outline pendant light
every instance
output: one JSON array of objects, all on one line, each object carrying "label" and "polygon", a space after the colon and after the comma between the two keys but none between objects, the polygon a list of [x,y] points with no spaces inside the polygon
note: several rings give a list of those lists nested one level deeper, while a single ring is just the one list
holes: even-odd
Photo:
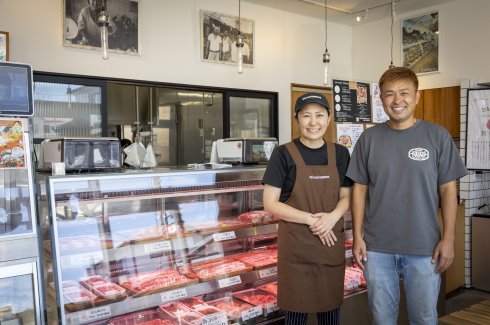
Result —
[{"label": "pendant light", "polygon": [[393,31],[395,15],[395,4],[394,0],[391,0],[391,62],[389,66],[390,69],[395,67],[395,65],[393,63]]},{"label": "pendant light", "polygon": [[236,45],[238,53],[238,73],[241,74],[243,73],[243,48],[244,44],[243,42],[243,38],[241,34],[241,0],[238,1],[239,6],[238,25],[238,35]]},{"label": "pendant light", "polygon": [[105,0],[104,1],[104,3],[98,17],[98,25],[100,29],[102,55],[102,58],[105,60],[109,59],[108,52],[108,35],[109,17],[106,13]]},{"label": "pendant light", "polygon": [[324,79],[323,84],[327,86],[328,80],[328,71],[330,60],[330,53],[328,52],[327,41],[327,0],[324,0],[324,10],[325,36],[325,51],[323,54],[324,74]]}]

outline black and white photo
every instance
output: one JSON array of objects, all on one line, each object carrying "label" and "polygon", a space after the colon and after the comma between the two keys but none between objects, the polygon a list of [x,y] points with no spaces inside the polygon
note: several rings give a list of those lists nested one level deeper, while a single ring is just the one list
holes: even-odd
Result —
[{"label": "black and white photo", "polygon": [[237,64],[238,58],[238,53],[236,45],[237,38],[240,32],[243,39],[243,61],[244,65],[253,66],[255,50],[254,47],[254,21],[242,17],[239,25],[238,21],[238,17],[220,13],[200,10],[201,34],[201,60],[211,62],[231,64]]},{"label": "black and white photo", "polygon": [[64,0],[64,46],[99,50],[101,46],[100,28],[98,24],[98,18],[101,11],[104,7],[106,13],[109,17],[109,26],[108,47],[111,52],[123,53],[136,55],[140,53],[139,46],[139,29],[138,25],[139,19],[139,0]]},{"label": "black and white photo", "polygon": [[415,17],[402,20],[402,56],[403,66],[411,69],[417,74],[436,72],[440,71],[439,70],[439,13],[438,11],[422,15]]}]

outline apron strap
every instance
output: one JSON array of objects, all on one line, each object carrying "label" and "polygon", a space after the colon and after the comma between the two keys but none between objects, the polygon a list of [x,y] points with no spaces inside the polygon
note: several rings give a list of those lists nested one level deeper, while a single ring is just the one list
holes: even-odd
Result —
[{"label": "apron strap", "polygon": [[306,165],[303,158],[300,153],[298,148],[294,142],[290,142],[285,145],[292,157],[294,162],[295,162],[296,166],[304,166]]},{"label": "apron strap", "polygon": [[324,141],[326,142],[327,150],[327,166],[334,167],[336,167],[336,156],[335,145],[334,143],[329,141]]}]

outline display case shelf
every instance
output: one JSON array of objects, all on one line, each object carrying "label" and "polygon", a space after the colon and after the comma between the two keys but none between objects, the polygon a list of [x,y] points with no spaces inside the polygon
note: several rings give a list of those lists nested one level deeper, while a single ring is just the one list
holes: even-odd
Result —
[{"label": "display case shelf", "polygon": [[157,307],[160,305],[179,300],[179,299],[203,295],[222,290],[232,290],[234,287],[259,280],[274,279],[277,274],[277,267],[273,266],[259,270],[251,271],[229,277],[221,277],[214,280],[202,282],[149,295],[130,299],[105,305],[66,314],[66,318],[69,324],[84,324],[87,315],[100,315],[100,317],[92,316],[90,322],[138,311],[147,308]]},{"label": "display case shelf", "polygon": [[223,231],[225,232],[214,232],[211,230],[204,230],[199,234],[188,234],[185,236],[177,238],[156,239],[145,241],[144,243],[128,244],[122,247],[107,249],[96,249],[90,248],[74,250],[67,252],[62,252],[59,258],[61,263],[65,269],[72,268],[78,268],[103,261],[113,261],[141,256],[145,256],[151,254],[177,252],[186,249],[195,249],[213,243],[229,240],[241,239],[269,235],[277,233],[278,225],[276,223],[261,225],[249,225],[245,228]]}]

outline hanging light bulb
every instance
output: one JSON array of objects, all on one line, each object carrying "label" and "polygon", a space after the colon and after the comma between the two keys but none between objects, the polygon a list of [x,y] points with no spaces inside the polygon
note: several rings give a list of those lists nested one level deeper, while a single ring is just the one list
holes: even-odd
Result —
[{"label": "hanging light bulb", "polygon": [[241,33],[238,34],[238,35],[236,44],[238,52],[238,73],[241,74],[243,73],[243,45],[244,47],[243,38],[241,35]]},{"label": "hanging light bulb", "polygon": [[109,58],[108,53],[108,35],[109,17],[106,13],[105,8],[105,0],[103,5],[98,17],[98,25],[100,29],[101,42],[102,56],[105,61]]},{"label": "hanging light bulb", "polygon": [[324,7],[325,19],[324,18],[325,25],[325,51],[323,54],[324,73],[323,84],[326,85],[328,84],[328,74],[330,59],[330,53],[328,52],[327,43],[327,0],[324,0]]},{"label": "hanging light bulb", "polygon": [[243,42],[243,38],[241,34],[241,0],[239,0],[239,7],[238,26],[238,35],[236,45],[238,53],[238,73],[241,74],[243,73],[243,48],[244,44]]},{"label": "hanging light bulb", "polygon": [[395,67],[395,65],[393,63],[393,30],[395,13],[394,4],[395,6],[394,0],[391,0],[391,61],[389,67],[390,69]]},{"label": "hanging light bulb", "polygon": [[326,85],[328,84],[328,68],[330,60],[330,55],[327,48],[326,48],[324,53],[323,54],[324,72],[324,79],[323,84]]}]

